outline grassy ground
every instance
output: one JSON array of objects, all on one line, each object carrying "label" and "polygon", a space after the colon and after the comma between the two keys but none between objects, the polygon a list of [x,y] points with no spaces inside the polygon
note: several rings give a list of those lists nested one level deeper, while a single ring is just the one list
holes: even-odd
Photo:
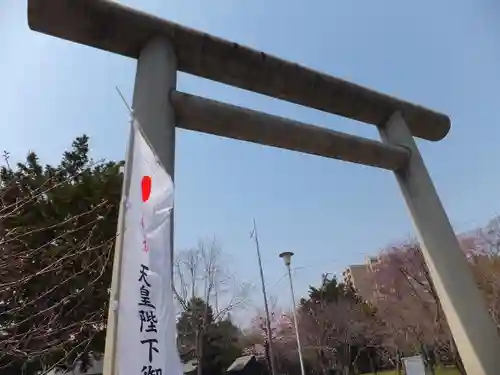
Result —
[{"label": "grassy ground", "polygon": [[[435,374],[438,375],[459,375],[459,372],[456,370],[452,368],[443,368],[439,369],[436,369]],[[376,375],[397,375],[397,372],[395,371],[391,371],[387,372],[380,372]],[[364,374],[367,375],[373,375],[371,374]],[[404,371],[401,373],[404,374]]]}]

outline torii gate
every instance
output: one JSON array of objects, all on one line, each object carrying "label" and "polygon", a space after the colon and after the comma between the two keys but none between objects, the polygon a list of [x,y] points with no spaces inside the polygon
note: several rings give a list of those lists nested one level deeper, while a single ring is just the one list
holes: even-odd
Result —
[{"label": "torii gate", "polygon": [[[469,375],[497,375],[500,371],[500,342],[497,332],[470,270],[414,140],[413,136],[433,141],[443,140],[451,127],[447,116],[376,92],[269,55],[155,17],[108,0],[28,0],[28,21],[31,29],[50,35],[129,57],[138,59],[133,101],[134,112],[162,163],[174,178],[175,127],[197,131],[386,169],[394,172],[414,223],[427,265],[466,370]],[[176,91],[177,70],[377,126],[382,142],[366,139]]]}]

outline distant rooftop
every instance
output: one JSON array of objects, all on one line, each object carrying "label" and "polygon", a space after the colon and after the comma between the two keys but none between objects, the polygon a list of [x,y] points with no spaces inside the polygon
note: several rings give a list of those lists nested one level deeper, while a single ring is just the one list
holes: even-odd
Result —
[{"label": "distant rooftop", "polygon": [[227,370],[229,372],[235,371],[239,371],[243,370],[248,363],[255,357],[254,355],[250,355],[248,356],[243,356],[236,359]]}]

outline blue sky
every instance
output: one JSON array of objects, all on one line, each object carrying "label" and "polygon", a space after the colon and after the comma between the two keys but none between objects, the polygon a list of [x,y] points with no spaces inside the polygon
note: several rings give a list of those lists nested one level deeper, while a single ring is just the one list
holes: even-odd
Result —
[{"label": "blue sky", "polygon": [[[500,9],[494,0],[400,1],[318,0],[314,1],[258,0],[129,0],[124,3],[186,25],[449,114],[452,119],[452,131],[446,139],[438,143],[420,142],[421,150],[453,225],[460,231],[483,224],[500,209],[497,196],[499,183],[500,95]],[[277,255],[282,251],[294,251],[295,279],[298,294],[305,293],[308,284],[320,282],[321,272],[341,272],[346,265],[363,261],[366,253],[372,253],[389,243],[403,239],[412,234],[411,222],[392,174],[386,171],[184,131],[178,131],[176,155],[176,249],[194,246],[199,238],[216,236],[229,256],[229,261],[242,279],[258,282],[258,268],[253,244],[249,237],[253,216],[257,220],[267,281],[271,294],[278,295],[283,304],[288,304],[288,290],[283,278],[284,267]],[[14,160],[23,158],[29,149],[37,151],[44,162],[56,162],[75,137],[83,133],[90,135],[93,157],[119,159],[124,157],[128,115],[115,90],[118,85],[130,101],[136,61],[32,32],[27,27],[25,0],[0,0],[0,44],[2,48],[0,79],[0,149],[10,151]],[[180,73],[179,86],[180,90],[371,138],[378,137],[373,127]],[[257,294],[254,303],[259,306],[260,299]]]}]

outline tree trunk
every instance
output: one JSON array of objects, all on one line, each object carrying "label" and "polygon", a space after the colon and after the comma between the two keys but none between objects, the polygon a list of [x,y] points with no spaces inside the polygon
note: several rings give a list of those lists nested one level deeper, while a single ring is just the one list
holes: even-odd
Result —
[{"label": "tree trunk", "polygon": [[401,375],[402,374],[401,367],[401,356],[399,352],[399,350],[396,355],[396,363],[397,375]]},{"label": "tree trunk", "polygon": [[273,374],[270,355],[269,345],[269,341],[266,339],[264,342],[265,355],[267,366],[268,374],[274,375],[278,375],[277,374]]},{"label": "tree trunk", "polygon": [[203,368],[202,364],[203,354],[203,334],[202,330],[198,329],[196,336],[196,357],[198,362],[197,369],[197,375],[203,375]]},{"label": "tree trunk", "polygon": [[376,375],[378,372],[375,368],[374,361],[372,356],[370,353],[369,359],[370,367],[370,371],[374,374]]}]

